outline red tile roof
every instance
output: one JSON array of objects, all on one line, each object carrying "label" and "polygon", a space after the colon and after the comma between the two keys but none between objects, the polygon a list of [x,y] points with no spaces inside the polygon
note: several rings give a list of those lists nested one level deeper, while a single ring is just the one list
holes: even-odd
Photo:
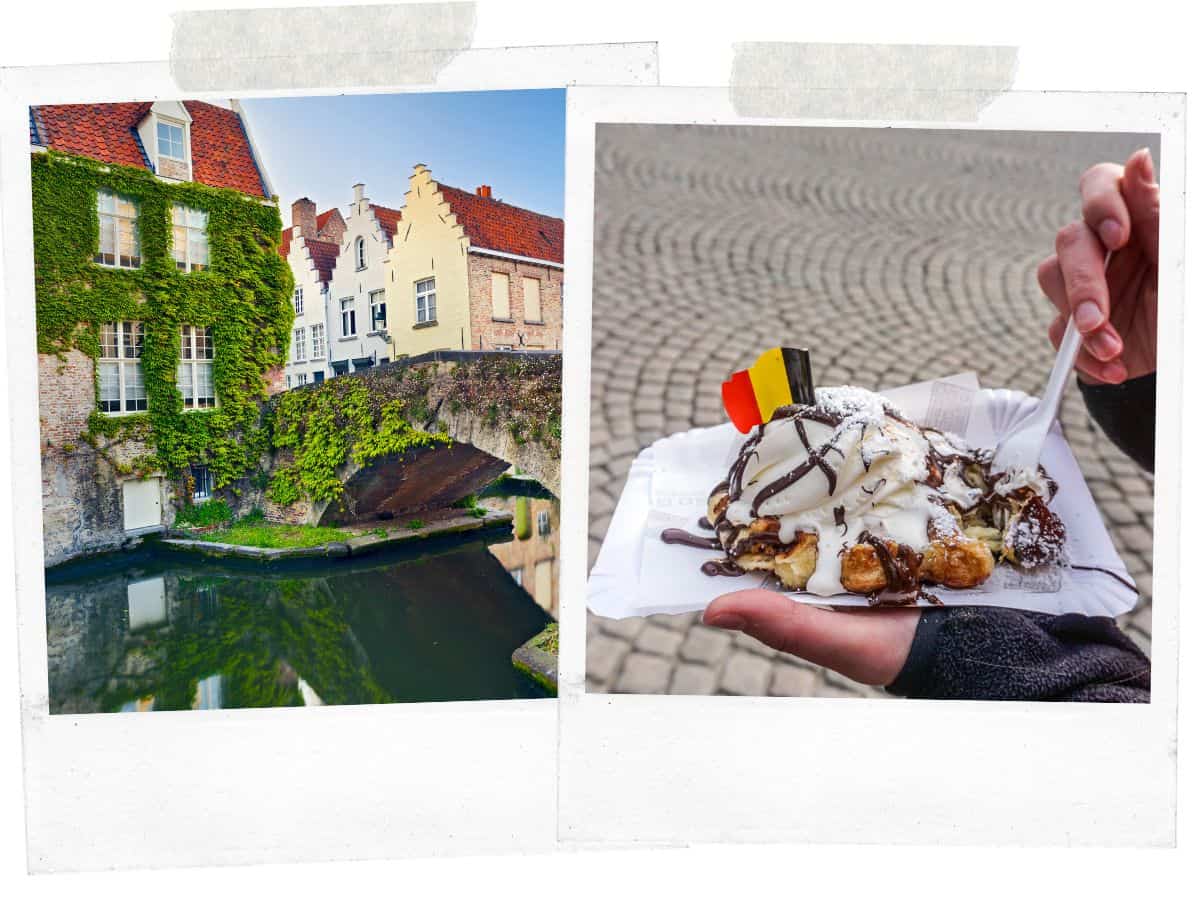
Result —
[{"label": "red tile roof", "polygon": [[378,222],[388,238],[389,242],[393,239],[396,232],[398,223],[402,218],[402,211],[374,204],[370,204],[372,209]]},{"label": "red tile roof", "polygon": [[[282,229],[279,250],[280,255],[286,259],[290,253],[292,237],[292,226],[287,226]],[[331,216],[338,210],[334,207],[317,216],[316,221],[317,233],[319,234],[328,222]],[[333,242],[323,241],[325,243],[331,243]]]},{"label": "red tile roof", "polygon": [[316,219],[316,227],[319,234],[324,229],[332,215],[338,211],[336,207],[328,210],[318,215]]},{"label": "red tile roof", "polygon": [[472,246],[562,264],[564,239],[563,220],[534,212],[439,183],[438,188],[465,229]]},{"label": "red tile roof", "polygon": [[[48,105],[35,108],[36,142],[48,148],[109,163],[142,168],[151,168],[136,129],[153,105],[149,102]],[[256,196],[269,197],[239,115],[232,110],[197,101],[183,101],[191,117],[192,174],[194,181],[211,186],[229,188]]]},{"label": "red tile roof", "polygon": [[317,269],[321,281],[326,282],[331,281],[332,271],[336,263],[339,252],[339,244],[325,241],[306,239],[305,246],[308,250],[314,265]]}]

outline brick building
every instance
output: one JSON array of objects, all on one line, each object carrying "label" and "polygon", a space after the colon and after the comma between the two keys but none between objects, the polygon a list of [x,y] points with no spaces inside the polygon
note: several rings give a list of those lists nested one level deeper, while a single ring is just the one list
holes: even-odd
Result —
[{"label": "brick building", "polygon": [[315,203],[303,197],[292,204],[292,226],[284,230],[279,250],[291,267],[295,283],[295,318],[285,373],[285,387],[295,387],[433,350],[561,350],[562,337],[563,221],[496,200],[486,184],[471,192],[438,183],[424,165],[415,166],[402,209],[396,209],[369,202],[363,184],[357,184],[345,217],[335,207],[317,215]]},{"label": "brick building", "polygon": [[182,101],[33,106],[30,115],[45,560],[50,565],[83,553],[119,547],[132,535],[163,528],[179,504],[206,498],[241,470],[233,432],[250,421],[282,361],[280,342],[291,278],[275,252],[279,219],[272,192],[240,107]]},{"label": "brick building", "polygon": [[499,201],[485,184],[470,192],[436,182],[425,165],[416,165],[410,178],[401,224],[388,257],[387,297],[394,353],[411,355],[439,349],[510,350],[561,350],[562,337],[563,221]]}]

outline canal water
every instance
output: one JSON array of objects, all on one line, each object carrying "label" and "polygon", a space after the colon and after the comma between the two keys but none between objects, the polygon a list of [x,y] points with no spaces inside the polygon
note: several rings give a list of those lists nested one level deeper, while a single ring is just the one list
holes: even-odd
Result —
[{"label": "canal water", "polygon": [[[432,539],[415,548],[355,558],[300,562],[269,568],[243,559],[218,562],[168,550],[149,542],[137,551],[101,556],[46,571],[50,712],[76,713],[525,698],[546,694],[511,666],[511,652],[551,622],[549,598],[544,609],[525,588],[525,577],[512,574],[516,557],[530,559],[532,579],[537,556],[504,548],[525,543],[508,526],[472,536]],[[500,495],[494,502],[517,504],[518,497]],[[557,518],[551,542],[557,547]]]}]

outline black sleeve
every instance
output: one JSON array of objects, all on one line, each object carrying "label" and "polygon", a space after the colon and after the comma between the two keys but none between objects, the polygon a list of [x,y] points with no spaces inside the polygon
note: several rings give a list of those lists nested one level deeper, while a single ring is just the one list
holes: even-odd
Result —
[{"label": "black sleeve", "polygon": [[1070,614],[1056,616],[994,607],[948,607],[923,610],[906,664],[887,691],[902,696],[931,699],[1058,700],[1117,702],[1150,702],[1150,662],[1133,641],[1121,632],[1113,619]]},{"label": "black sleeve", "polygon": [[1090,415],[1117,447],[1145,470],[1154,471],[1155,412],[1156,406],[1156,373],[1152,373],[1117,385],[1088,385],[1079,380],[1079,386]]}]

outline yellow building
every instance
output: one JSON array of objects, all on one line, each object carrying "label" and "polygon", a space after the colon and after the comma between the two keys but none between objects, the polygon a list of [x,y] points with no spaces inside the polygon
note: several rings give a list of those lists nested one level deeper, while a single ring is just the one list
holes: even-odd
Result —
[{"label": "yellow building", "polygon": [[491,186],[482,185],[473,193],[436,182],[428,168],[418,163],[411,176],[402,215],[387,258],[386,288],[390,338],[394,356],[414,355],[435,350],[561,350],[562,343],[563,220],[504,203],[492,196]]}]

